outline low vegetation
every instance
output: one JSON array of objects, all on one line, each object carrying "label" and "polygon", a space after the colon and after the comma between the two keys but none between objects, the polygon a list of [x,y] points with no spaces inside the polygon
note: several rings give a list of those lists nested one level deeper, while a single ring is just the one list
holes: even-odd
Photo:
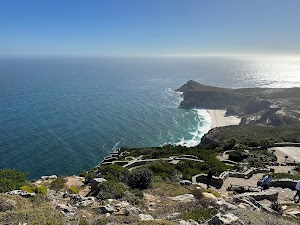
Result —
[{"label": "low vegetation", "polygon": [[0,193],[7,192],[15,189],[19,189],[22,185],[23,186],[27,184],[26,178],[28,175],[28,173],[18,171],[10,169],[4,169],[0,170]]}]

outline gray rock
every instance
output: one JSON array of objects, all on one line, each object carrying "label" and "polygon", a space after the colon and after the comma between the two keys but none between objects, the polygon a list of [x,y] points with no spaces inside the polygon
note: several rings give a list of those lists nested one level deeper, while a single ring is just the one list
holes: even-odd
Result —
[{"label": "gray rock", "polygon": [[42,176],[41,178],[43,181],[48,180],[57,179],[57,176],[55,175],[52,175],[48,176]]},{"label": "gray rock", "polygon": [[199,225],[199,223],[191,219],[190,219],[186,221],[184,220],[178,220],[172,221],[179,225]]},{"label": "gray rock", "polygon": [[12,195],[18,195],[22,197],[28,198],[29,197],[33,197],[37,194],[33,193],[31,193],[26,191],[20,190],[12,190],[14,191],[7,192],[7,194]]},{"label": "gray rock", "polygon": [[180,183],[182,186],[186,186],[184,185],[189,186],[193,183],[191,181],[187,180],[181,180]]},{"label": "gray rock", "polygon": [[239,221],[239,218],[233,214],[231,213],[224,214],[218,213],[208,221],[208,224],[211,225],[224,224],[228,225],[233,224],[238,224],[240,222],[240,224],[244,224],[243,223]]},{"label": "gray rock", "polygon": [[181,195],[173,197],[167,197],[170,199],[174,201],[183,202],[188,202],[195,201],[195,198],[193,194],[183,194],[185,195]]},{"label": "gray rock", "polygon": [[235,205],[225,201],[223,198],[219,198],[214,204],[219,208],[222,208],[226,210],[235,210],[239,208]]},{"label": "gray rock", "polygon": [[110,213],[115,212],[115,210],[113,206],[109,205],[104,205],[106,206],[100,206],[99,208],[102,214],[103,213]]},{"label": "gray rock", "polygon": [[293,217],[298,218],[300,217],[300,211],[298,210],[295,210],[291,211],[286,213],[286,214]]},{"label": "gray rock", "polygon": [[56,207],[57,210],[67,217],[73,217],[77,214],[76,213],[77,208],[69,205],[61,204],[57,204]]},{"label": "gray rock", "polygon": [[71,194],[69,195],[71,203],[77,205],[75,206],[85,207],[90,206],[95,202],[95,198],[93,197],[84,197],[79,194]]},{"label": "gray rock", "polygon": [[145,214],[139,214],[139,217],[141,221],[143,221],[154,220],[154,219],[151,215]]}]

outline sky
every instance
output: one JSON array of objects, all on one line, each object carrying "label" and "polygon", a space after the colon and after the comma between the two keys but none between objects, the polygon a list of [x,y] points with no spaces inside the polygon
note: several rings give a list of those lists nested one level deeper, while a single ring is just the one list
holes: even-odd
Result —
[{"label": "sky", "polygon": [[0,0],[0,55],[123,55],[155,55],[232,54],[262,53],[279,54],[300,54],[300,0],[168,0],[30,0]]}]

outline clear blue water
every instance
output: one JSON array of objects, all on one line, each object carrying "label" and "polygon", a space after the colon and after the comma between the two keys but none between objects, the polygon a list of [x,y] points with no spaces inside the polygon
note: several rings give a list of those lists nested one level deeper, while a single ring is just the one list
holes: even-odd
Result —
[{"label": "clear blue water", "polygon": [[114,148],[124,146],[132,147],[159,146],[169,143],[193,146],[198,144],[203,134],[209,130],[210,124],[209,114],[204,110],[195,109],[185,110],[178,108],[181,98],[174,90],[191,79],[205,84],[226,87],[285,87],[300,86],[300,58],[212,57],[192,58],[29,58],[0,58],[0,168],[12,168],[29,172],[31,178],[37,178],[42,175],[56,174],[61,175],[72,175],[91,168],[96,165]]}]

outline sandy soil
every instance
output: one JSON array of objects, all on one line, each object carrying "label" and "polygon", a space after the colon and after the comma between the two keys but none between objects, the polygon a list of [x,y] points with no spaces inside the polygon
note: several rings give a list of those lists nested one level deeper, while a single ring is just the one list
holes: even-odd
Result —
[{"label": "sandy soil", "polygon": [[275,153],[277,157],[279,162],[283,162],[285,160],[284,157],[284,156],[288,156],[288,160],[290,161],[294,161],[300,162],[300,147],[273,147],[272,150],[275,150]]},{"label": "sandy soil", "polygon": [[241,120],[242,119],[234,116],[225,116],[225,114],[226,110],[207,110],[210,115],[211,115],[212,121],[211,128],[220,127],[222,126],[237,125],[240,123]]}]

